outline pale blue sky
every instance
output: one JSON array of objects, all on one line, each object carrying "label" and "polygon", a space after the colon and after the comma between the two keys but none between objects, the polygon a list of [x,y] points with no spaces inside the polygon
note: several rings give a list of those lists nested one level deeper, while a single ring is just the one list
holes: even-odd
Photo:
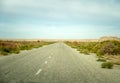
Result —
[{"label": "pale blue sky", "polygon": [[115,36],[120,37],[120,0],[0,0],[0,38],[29,38],[52,39],[75,39],[98,38],[104,36]]}]

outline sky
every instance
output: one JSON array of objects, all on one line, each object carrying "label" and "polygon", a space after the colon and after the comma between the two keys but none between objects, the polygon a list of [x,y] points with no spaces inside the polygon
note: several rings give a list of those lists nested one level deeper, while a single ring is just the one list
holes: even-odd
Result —
[{"label": "sky", "polygon": [[21,38],[36,39],[34,38],[47,39],[91,39],[98,38],[104,36],[115,36],[120,37],[120,0],[0,0],[0,38],[17,38],[17,39]]}]

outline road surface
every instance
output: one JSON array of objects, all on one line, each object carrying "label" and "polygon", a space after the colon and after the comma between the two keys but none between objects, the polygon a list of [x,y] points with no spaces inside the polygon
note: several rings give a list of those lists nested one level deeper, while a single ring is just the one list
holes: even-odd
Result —
[{"label": "road surface", "polygon": [[27,51],[23,51],[19,54],[12,54],[8,56],[1,56],[0,59],[0,83],[120,83],[120,69],[115,68],[113,69],[102,69],[100,65],[101,63],[96,61],[97,57],[96,59],[95,55],[84,55],[79,53],[79,52],[63,43],[57,43],[46,46],[44,46],[40,48]]}]

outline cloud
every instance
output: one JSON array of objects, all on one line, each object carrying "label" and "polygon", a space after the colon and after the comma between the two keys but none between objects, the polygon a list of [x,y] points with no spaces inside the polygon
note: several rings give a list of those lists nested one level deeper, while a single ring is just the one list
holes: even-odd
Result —
[{"label": "cloud", "polygon": [[[92,0],[94,1],[88,0],[63,0],[65,1],[61,0],[58,1],[54,0],[49,1],[47,0],[24,0],[24,2],[23,2],[20,0],[3,0],[1,1],[2,5],[1,10],[6,12],[13,13],[19,13],[28,15],[39,16],[37,17],[45,16],[53,18],[60,18],[58,19],[63,18],[61,19],[66,18],[67,18],[67,19],[72,16],[74,17],[74,16],[78,17],[84,15],[82,16],[87,16],[91,15],[92,16],[97,15],[97,16],[101,15],[106,16],[119,17],[120,19],[120,14],[119,16],[120,11],[119,6],[120,8],[119,4],[117,5],[118,4],[113,4],[112,5],[113,1],[115,2],[115,0],[108,0],[110,1],[106,0],[104,1],[102,0],[101,2],[103,2],[105,3],[101,3],[100,4],[100,0],[98,3],[98,0]],[[111,1],[112,3],[110,3]]]},{"label": "cloud", "polygon": [[[79,24],[83,23],[84,24],[98,24],[103,25],[108,24],[106,25],[113,24],[118,25],[118,24],[120,21],[120,6],[117,2],[117,0],[81,0],[58,0],[60,1],[52,0],[51,1],[45,0],[24,0],[24,2],[20,0],[2,0],[1,3],[2,4],[0,8],[0,10],[4,15],[7,14],[12,15],[6,20],[10,19],[10,21],[21,23],[22,22],[30,22],[30,23],[34,21],[37,22],[39,21],[42,24],[62,24],[67,23],[65,24],[74,23],[72,24],[80,22],[79,23]],[[12,19],[11,16],[14,16]]]},{"label": "cloud", "polygon": [[[118,27],[120,26],[120,1],[118,0],[23,0],[25,1],[17,0],[0,0],[0,32],[4,32],[7,34],[18,34],[15,36],[23,36],[28,37],[28,36],[25,35],[30,35],[29,37],[56,38],[63,38],[61,37],[68,38],[77,38],[86,36],[87,37],[94,37],[104,35],[110,35],[110,34],[119,36],[120,35],[119,32],[120,31]],[[0,34],[5,34],[3,33],[2,33]]]}]

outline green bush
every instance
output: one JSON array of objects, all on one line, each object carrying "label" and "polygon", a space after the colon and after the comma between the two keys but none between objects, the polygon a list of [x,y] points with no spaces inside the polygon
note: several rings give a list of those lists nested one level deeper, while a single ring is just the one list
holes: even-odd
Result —
[{"label": "green bush", "polygon": [[113,63],[109,62],[105,62],[101,64],[101,67],[104,68],[112,69],[113,67]]},{"label": "green bush", "polygon": [[20,50],[16,50],[11,53],[13,53],[17,54],[20,53]]},{"label": "green bush", "polygon": [[97,56],[102,57],[104,54],[102,50],[100,49],[98,50],[97,50],[96,54]]},{"label": "green bush", "polygon": [[10,53],[6,52],[1,52],[0,54],[3,55],[8,55]]},{"label": "green bush", "polygon": [[104,62],[106,62],[106,59],[102,58],[98,58],[97,61]]},{"label": "green bush", "polygon": [[4,47],[4,48],[1,49],[1,51],[8,53],[12,50],[9,48]]}]

